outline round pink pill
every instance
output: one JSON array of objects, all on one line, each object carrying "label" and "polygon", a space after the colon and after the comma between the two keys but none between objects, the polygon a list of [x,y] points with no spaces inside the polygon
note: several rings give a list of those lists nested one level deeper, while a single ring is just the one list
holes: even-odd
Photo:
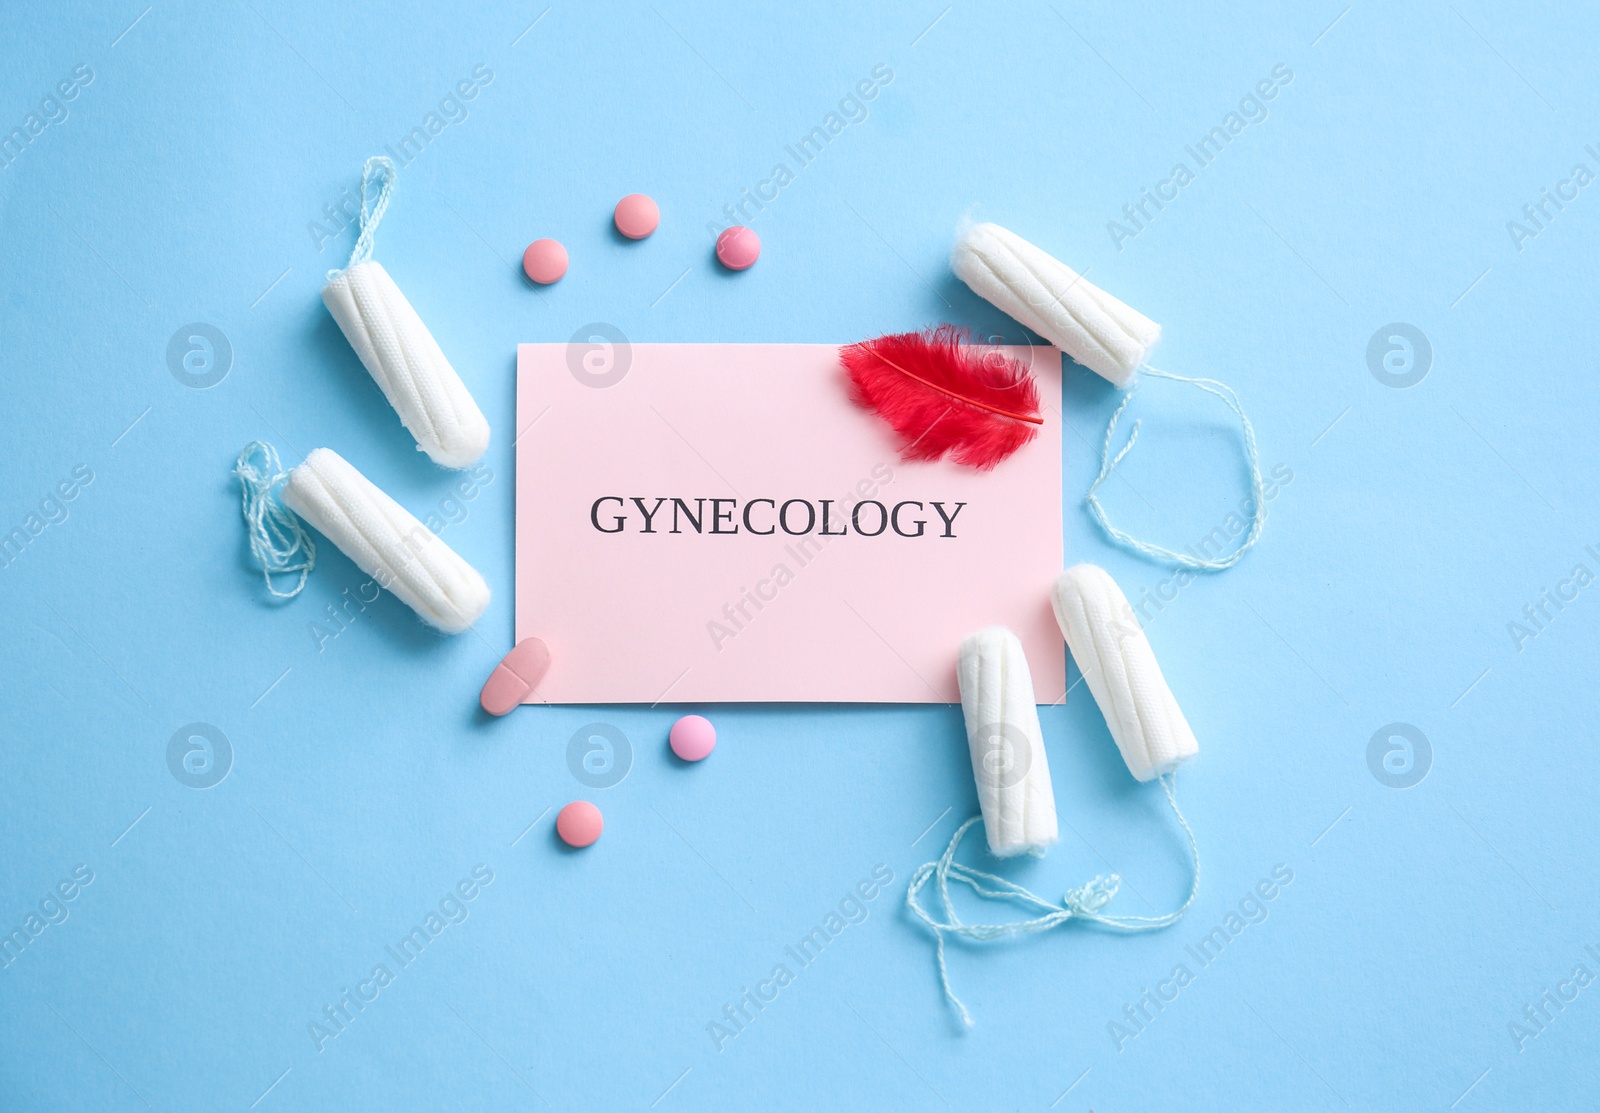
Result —
[{"label": "round pink pill", "polygon": [[659,207],[648,195],[635,193],[622,198],[615,207],[614,222],[618,231],[627,238],[637,240],[647,237],[655,231],[659,224]]},{"label": "round pink pill", "polygon": [[558,815],[556,826],[559,837],[571,847],[582,848],[593,844],[602,834],[604,823],[601,813],[595,805],[586,801],[575,801],[565,806]]},{"label": "round pink pill", "polygon": [[568,253],[562,244],[554,239],[545,238],[534,241],[525,251],[523,258],[523,268],[527,276],[536,283],[546,285],[556,282],[565,275],[568,265]]},{"label": "round pink pill", "polygon": [[759,257],[761,247],[759,237],[752,229],[742,226],[734,226],[724,230],[718,237],[716,244],[716,254],[721,263],[730,270],[741,271],[753,265]]},{"label": "round pink pill", "polygon": [[716,733],[713,724],[704,717],[697,715],[688,715],[679,719],[670,730],[669,743],[674,754],[684,761],[697,762],[708,756],[715,747]]}]

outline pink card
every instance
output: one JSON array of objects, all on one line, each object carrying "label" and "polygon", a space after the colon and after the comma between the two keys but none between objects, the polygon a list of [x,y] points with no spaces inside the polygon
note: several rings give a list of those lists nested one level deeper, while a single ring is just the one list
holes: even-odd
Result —
[{"label": "pink card", "polygon": [[1053,348],[1008,348],[1039,377],[1046,421],[1033,441],[989,473],[944,462],[903,463],[888,423],[852,404],[834,345],[596,344],[519,345],[516,481],[516,638],[542,637],[553,655],[549,670],[529,702],[572,704],[802,701],[897,703],[959,703],[954,661],[962,638],[986,625],[1007,625],[1025,646],[1039,703],[1058,702],[1065,690],[1064,645],[1049,604],[1049,590],[1062,561],[1060,355]]}]

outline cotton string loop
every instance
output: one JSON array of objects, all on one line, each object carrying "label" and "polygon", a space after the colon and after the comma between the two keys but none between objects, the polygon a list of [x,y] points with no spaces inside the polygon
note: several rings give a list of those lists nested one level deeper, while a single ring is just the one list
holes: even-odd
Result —
[{"label": "cotton string loop", "polygon": [[1087,494],[1086,501],[1100,526],[1114,542],[1154,560],[1201,571],[1220,571],[1234,566],[1259,539],[1266,519],[1264,485],[1259,465],[1255,433],[1233,390],[1224,384],[1211,379],[1187,377],[1165,372],[1146,364],[1141,368],[1147,374],[1193,385],[1223,400],[1240,419],[1251,476],[1253,504],[1251,527],[1244,541],[1231,553],[1217,560],[1200,558],[1139,540],[1112,525],[1098,497],[1098,491],[1136,443],[1141,423],[1136,419],[1127,443],[1112,458],[1111,445],[1118,422],[1137,389],[1137,382],[1129,388],[1110,420],[1104,437],[1100,472]]},{"label": "cotton string loop", "polygon": [[[359,236],[347,266],[352,267],[369,259],[372,253],[375,232],[387,209],[396,181],[396,168],[392,160],[386,156],[375,156],[368,159],[364,165],[361,191],[362,205]],[[369,207],[369,190],[374,177],[382,176],[382,183],[375,202]],[[328,277],[332,278],[338,271],[330,271]]]},{"label": "cotton string loop", "polygon": [[[922,865],[913,874],[907,891],[906,906],[935,934],[937,966],[943,991],[967,1028],[974,1025],[969,1012],[951,989],[945,957],[945,935],[980,942],[1048,931],[1076,918],[1128,933],[1156,930],[1176,924],[1192,906],[1199,888],[1200,861],[1195,838],[1176,801],[1173,773],[1158,778],[1187,840],[1192,866],[1190,891],[1180,908],[1157,917],[1103,915],[1102,911],[1118,892],[1121,879],[1117,874],[1100,875],[1082,887],[1068,891],[1059,905],[1049,902],[1021,886],[997,876],[954,861],[954,854],[969,830],[982,819],[974,815],[957,830],[940,860]],[[970,924],[961,920],[950,898],[949,883],[952,879],[970,887],[981,898],[1011,902],[1039,913],[1034,918],[993,924]],[[945,919],[939,920],[916,899],[931,879],[937,882],[938,899],[943,906]]]},{"label": "cotton string loop", "polygon": [[[254,558],[261,567],[268,591],[276,598],[293,598],[302,591],[316,560],[315,544],[296,515],[278,503],[273,496],[273,487],[287,476],[272,445],[253,440],[240,452],[234,472],[241,482],[242,509]],[[279,591],[273,583],[272,575],[299,572],[295,586],[289,591]]]}]

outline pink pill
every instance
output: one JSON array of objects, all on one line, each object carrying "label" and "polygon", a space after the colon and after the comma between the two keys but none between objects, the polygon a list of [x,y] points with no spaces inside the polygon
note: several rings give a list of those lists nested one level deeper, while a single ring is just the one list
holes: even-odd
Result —
[{"label": "pink pill", "polygon": [[561,243],[553,239],[546,238],[534,241],[525,251],[523,258],[523,268],[530,280],[542,285],[552,284],[563,277],[568,268],[568,253]]},{"label": "pink pill", "polygon": [[655,231],[659,224],[659,207],[649,196],[637,193],[628,195],[619,201],[614,212],[614,222],[618,231],[629,239],[638,240],[647,237]]},{"label": "pink pill", "polygon": [[709,755],[715,747],[716,733],[713,724],[704,717],[697,715],[688,715],[679,719],[670,730],[669,743],[672,750],[681,760],[693,762],[700,761]]},{"label": "pink pill", "polygon": [[548,669],[551,658],[547,646],[539,638],[527,638],[518,643],[497,665],[481,690],[480,703],[484,710],[493,715],[502,716],[510,712],[532,693]]},{"label": "pink pill", "polygon": [[604,824],[602,815],[596,806],[586,801],[575,801],[565,806],[558,815],[556,826],[559,837],[571,847],[582,848],[593,844],[601,835]]},{"label": "pink pill", "polygon": [[756,233],[748,227],[734,226],[724,230],[718,237],[716,244],[716,254],[721,263],[730,270],[741,271],[750,267],[756,262],[760,254],[760,240]]}]

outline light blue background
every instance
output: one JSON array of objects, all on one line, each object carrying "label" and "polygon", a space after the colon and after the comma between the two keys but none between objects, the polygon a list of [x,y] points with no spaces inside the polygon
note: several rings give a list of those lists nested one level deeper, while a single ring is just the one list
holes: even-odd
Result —
[{"label": "light blue background", "polygon": [[[1600,984],[1586,989],[1520,1050],[1507,1025],[1599,946],[1593,730],[1600,588],[1584,590],[1519,650],[1506,625],[1599,549],[1594,317],[1600,186],[1589,186],[1519,251],[1506,226],[1600,141],[1592,6],[1483,3],[1240,5],[1224,16],[1176,4],[577,4],[531,5],[395,11],[294,0],[132,4],[77,11],[12,3],[1,17],[0,127],[12,129],[82,62],[96,77],[0,176],[3,257],[0,530],[15,528],[81,463],[95,479],[0,575],[0,928],[10,931],[79,862],[96,878],[0,977],[0,1105],[9,1110],[372,1109],[1575,1109],[1595,1101]],[[1158,364],[1234,384],[1259,428],[1263,465],[1289,468],[1261,545],[1235,570],[1190,584],[1151,618],[1148,635],[1202,745],[1179,788],[1206,858],[1200,900],[1179,928],[1134,940],[1074,927],[1012,946],[952,949],[951,975],[978,1023],[963,1035],[938,994],[930,941],[902,909],[905,881],[977,807],[957,708],[718,707],[714,758],[683,768],[663,748],[675,708],[527,708],[493,722],[476,710],[477,687],[511,640],[513,347],[610,321],[636,341],[842,341],[949,320],[1016,337],[1016,329],[953,282],[944,263],[955,221],[973,207],[1058,254],[1166,327]],[[318,248],[307,225],[481,62],[494,79],[402,174],[376,247],[490,417],[492,477],[443,536],[488,577],[496,599],[473,635],[438,639],[388,596],[319,650],[308,624],[364,577],[328,544],[303,597],[275,606],[249,568],[230,465],[245,441],[273,440],[289,462],[326,443],[420,515],[441,506],[453,480],[418,455],[318,300],[323,273],[348,256],[353,230]],[[1043,715],[1064,836],[1057,850],[1008,873],[1049,895],[1115,867],[1129,912],[1171,907],[1184,887],[1180,847],[1156,789],[1131,781],[1084,686]],[[1107,501],[1135,531],[1181,545],[1210,531],[1244,493],[1228,416],[1195,392],[1157,382],[1138,397],[1145,437]],[[753,220],[766,254],[748,274],[719,272],[706,228],[880,62],[895,76],[855,122]],[[1080,505],[1116,392],[1073,365],[1064,388],[1067,555],[1105,565],[1136,602],[1170,573],[1109,548]],[[895,873],[889,889],[720,1052],[706,1028],[880,863]],[[1254,123],[1119,252],[1105,228],[1281,62],[1295,75]],[[480,862],[495,880],[320,1053],[307,1027]],[[568,770],[568,738],[595,720],[625,731],[636,759],[620,786],[586,790]],[[217,725],[235,749],[227,779],[195,791],[168,772],[167,739],[195,720]],[[191,321],[220,327],[235,353],[221,384],[195,391],[168,373],[167,339]],[[1368,738],[1391,722],[1414,724],[1432,743],[1432,769],[1415,788],[1387,788],[1368,771]],[[1421,384],[1393,390],[1368,372],[1367,340],[1390,321],[1422,329],[1434,356]],[[1280,863],[1295,878],[1208,968],[1185,953]],[[1107,1025],[1183,961],[1195,980],[1120,1052]],[[604,808],[606,836],[582,855],[557,848],[551,809],[581,795]],[[516,267],[525,243],[548,234],[570,248],[568,278],[535,292]],[[661,231],[632,245],[610,231],[611,204],[637,189],[661,202]]]}]

